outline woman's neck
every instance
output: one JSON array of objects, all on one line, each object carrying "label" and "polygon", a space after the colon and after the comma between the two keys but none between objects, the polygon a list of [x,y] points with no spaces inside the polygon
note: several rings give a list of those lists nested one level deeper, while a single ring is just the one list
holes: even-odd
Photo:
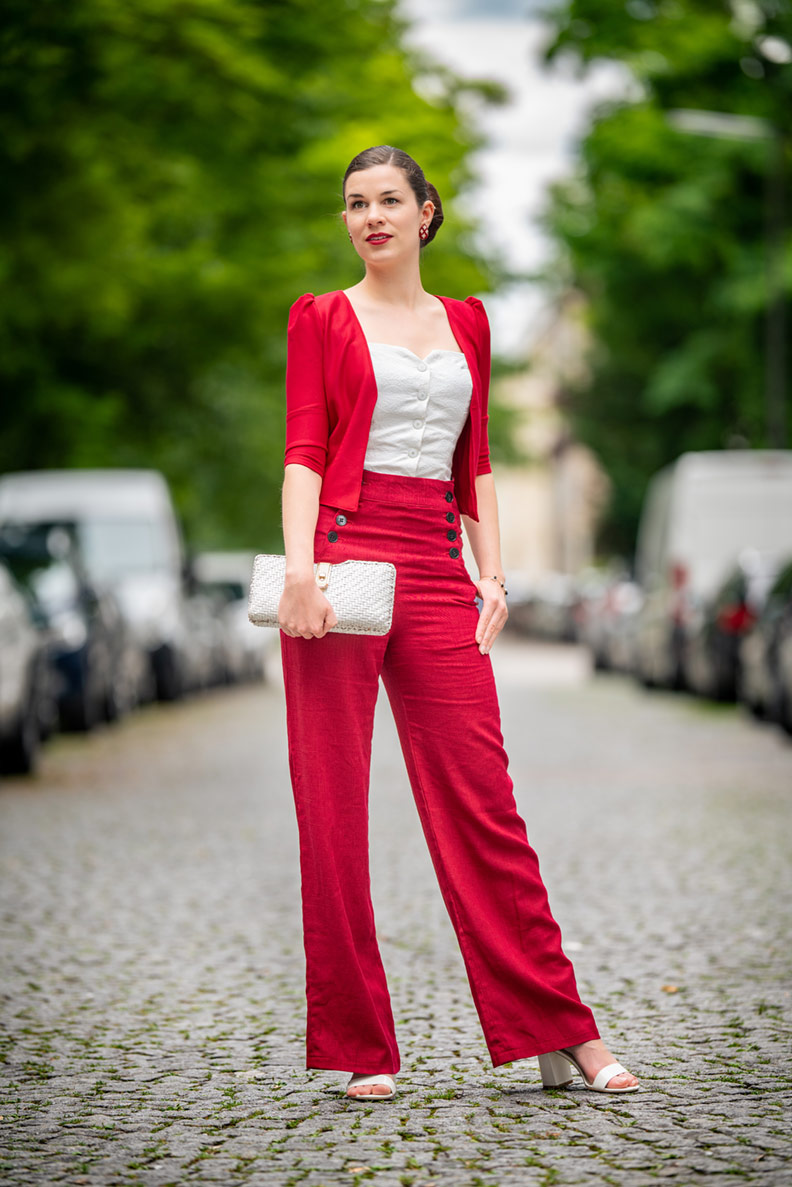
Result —
[{"label": "woman's neck", "polygon": [[404,309],[414,310],[422,305],[428,296],[421,283],[420,273],[415,269],[399,274],[391,270],[384,272],[369,267],[363,280],[353,287],[355,292],[367,302],[380,305],[390,305]]}]

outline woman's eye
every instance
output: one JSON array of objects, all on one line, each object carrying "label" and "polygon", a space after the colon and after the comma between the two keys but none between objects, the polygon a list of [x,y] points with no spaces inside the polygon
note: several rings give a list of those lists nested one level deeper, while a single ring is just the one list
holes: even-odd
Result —
[{"label": "woman's eye", "polygon": [[363,205],[363,204],[362,200],[356,200],[352,202],[351,207],[352,209],[356,209],[361,206]]}]

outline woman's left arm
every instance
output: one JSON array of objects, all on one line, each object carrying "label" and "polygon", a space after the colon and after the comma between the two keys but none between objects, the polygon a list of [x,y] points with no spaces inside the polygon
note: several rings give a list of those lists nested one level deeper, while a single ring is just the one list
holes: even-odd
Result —
[{"label": "woman's left arm", "polygon": [[482,654],[488,654],[497,635],[503,627],[508,617],[505,593],[499,582],[505,582],[500,553],[500,535],[496,492],[492,473],[482,473],[475,480],[476,497],[479,517],[478,522],[467,516],[462,516],[466,535],[478,567],[479,579],[474,582],[483,601],[475,636],[476,641]]}]

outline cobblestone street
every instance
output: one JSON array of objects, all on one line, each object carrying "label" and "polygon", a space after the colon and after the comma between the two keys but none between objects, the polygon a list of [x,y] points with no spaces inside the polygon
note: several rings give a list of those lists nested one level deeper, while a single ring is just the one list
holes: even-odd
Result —
[{"label": "cobblestone street", "polygon": [[579,1079],[566,1091],[543,1092],[535,1059],[491,1069],[461,962],[423,841],[384,693],[378,711],[372,790],[372,875],[381,947],[390,982],[403,1062],[396,1101],[364,1106],[340,1097],[344,1074],[303,1070],[303,975],[296,828],[288,778],[282,693],[278,683],[218,692],[176,706],[152,707],[90,738],[63,737],[48,746],[38,778],[1,785],[3,1070],[0,1181],[10,1184],[163,1185],[213,1183],[316,1187],[370,1181],[382,1187],[497,1187],[601,1182],[628,1186],[790,1182],[792,958],[792,744],[734,708],[638,689],[627,677],[590,676],[583,652],[505,638],[494,649],[510,773],[582,991],[615,1055],[642,1079],[642,1092],[622,1097],[587,1093]]}]

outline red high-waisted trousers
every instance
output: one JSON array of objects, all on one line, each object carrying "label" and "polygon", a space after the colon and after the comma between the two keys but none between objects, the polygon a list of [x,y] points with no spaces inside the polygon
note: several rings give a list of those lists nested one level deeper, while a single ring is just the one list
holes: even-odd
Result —
[{"label": "red high-waisted trousers", "polygon": [[360,505],[354,513],[321,504],[315,535],[315,560],[375,559],[393,561],[397,570],[393,625],[385,637],[329,634],[312,640],[281,635],[290,767],[299,831],[307,992],[307,1067],[374,1073],[397,1073],[400,1063],[387,985],[376,938],[369,879],[368,800],[372,729],[380,675],[392,708],[417,808],[447,909],[457,936],[493,1066],[599,1037],[591,1012],[580,1000],[571,963],[563,953],[559,928],[550,911],[536,856],[515,805],[490,658],[480,653],[474,637],[477,623],[476,589],[464,565],[453,482],[364,471]]}]

